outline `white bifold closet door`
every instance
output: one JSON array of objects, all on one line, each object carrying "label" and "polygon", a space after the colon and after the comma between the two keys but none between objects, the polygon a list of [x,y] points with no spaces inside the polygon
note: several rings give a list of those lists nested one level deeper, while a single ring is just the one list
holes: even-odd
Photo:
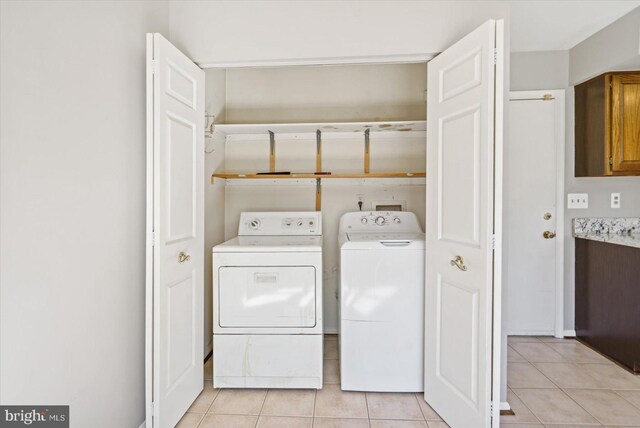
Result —
[{"label": "white bifold closet door", "polygon": [[163,428],[174,427],[203,388],[204,242],[204,72],[159,34],[147,34],[147,130],[148,138],[147,189],[148,201],[147,230],[149,234],[147,249],[147,289],[146,397],[147,407],[146,427]]},{"label": "white bifold closet door", "polygon": [[494,179],[500,182],[494,160],[494,131],[501,135],[502,109],[496,109],[496,89],[503,84],[501,61],[503,47],[500,21],[489,21],[428,62],[427,138],[426,282],[425,331],[425,399],[452,428],[484,428],[492,425],[492,357],[500,358],[492,353],[492,330],[495,321],[493,317],[493,303],[494,271],[493,238],[499,231],[494,228],[494,197],[500,197],[494,190]]}]

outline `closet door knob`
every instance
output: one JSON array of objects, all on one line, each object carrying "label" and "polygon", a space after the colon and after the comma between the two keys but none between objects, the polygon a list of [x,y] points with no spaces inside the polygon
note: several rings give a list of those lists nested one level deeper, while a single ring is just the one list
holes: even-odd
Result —
[{"label": "closet door knob", "polygon": [[464,262],[464,260],[461,256],[457,256],[449,262],[453,266],[455,266],[462,271],[467,271],[467,267]]},{"label": "closet door knob", "polygon": [[189,255],[184,252],[180,252],[179,254],[178,261],[179,263],[183,263],[190,260],[190,255]]}]

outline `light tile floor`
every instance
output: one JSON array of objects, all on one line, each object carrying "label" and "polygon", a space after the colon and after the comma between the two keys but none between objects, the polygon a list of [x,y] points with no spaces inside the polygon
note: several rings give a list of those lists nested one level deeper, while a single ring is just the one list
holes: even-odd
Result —
[{"label": "light tile floor", "polygon": [[[511,336],[508,341],[508,400],[516,415],[501,417],[501,428],[547,428],[640,427],[640,376],[635,376],[575,340],[540,337],[523,337]],[[327,335],[325,339],[324,386],[322,390],[258,390],[231,389],[217,390],[212,387],[212,360],[205,363],[205,388],[179,423],[179,428],[271,428],[447,428],[448,426],[422,398],[422,394],[344,392],[340,390],[337,337]]]},{"label": "light tile floor", "polygon": [[558,339],[550,337],[533,337],[511,336],[508,340],[508,371],[507,375],[508,401],[516,415],[501,417],[501,428],[544,428],[631,427],[640,427],[640,376],[635,376],[574,339]]},{"label": "light tile floor", "polygon": [[208,360],[205,365],[205,388],[178,424],[178,428],[364,428],[449,428],[438,415],[422,398],[422,394],[406,393],[379,393],[345,392],[340,389],[340,385],[337,336],[326,334],[324,348],[324,385],[322,390],[242,389],[224,389],[220,390],[212,388],[212,360]]}]

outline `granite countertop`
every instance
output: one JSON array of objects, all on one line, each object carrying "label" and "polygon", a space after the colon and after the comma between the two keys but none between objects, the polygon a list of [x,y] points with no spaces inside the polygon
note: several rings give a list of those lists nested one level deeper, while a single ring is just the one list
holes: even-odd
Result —
[{"label": "granite countertop", "polygon": [[585,239],[625,246],[640,248],[640,218],[575,218],[573,221],[573,236],[576,238]]},{"label": "granite countertop", "polygon": [[640,248],[640,233],[636,233],[628,235],[616,234],[608,234],[586,233],[577,233],[573,235],[576,238],[585,239],[626,246]]}]

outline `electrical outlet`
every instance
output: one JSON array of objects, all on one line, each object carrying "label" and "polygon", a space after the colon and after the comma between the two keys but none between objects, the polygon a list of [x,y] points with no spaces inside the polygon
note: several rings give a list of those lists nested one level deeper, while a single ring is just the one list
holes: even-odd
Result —
[{"label": "electrical outlet", "polygon": [[620,208],[621,198],[621,194],[619,193],[611,193],[611,208]]},{"label": "electrical outlet", "polygon": [[567,196],[567,205],[568,209],[584,209],[588,208],[588,193],[569,193]]}]

